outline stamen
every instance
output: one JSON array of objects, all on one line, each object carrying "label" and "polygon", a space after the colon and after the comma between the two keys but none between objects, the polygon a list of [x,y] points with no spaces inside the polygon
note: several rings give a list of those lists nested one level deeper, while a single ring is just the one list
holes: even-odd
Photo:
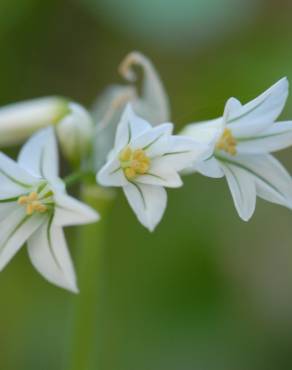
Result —
[{"label": "stamen", "polygon": [[43,213],[47,211],[47,206],[40,201],[39,196],[36,192],[31,192],[29,195],[25,196],[20,196],[18,199],[18,204],[26,207],[26,214],[30,216],[31,215],[35,212]]},{"label": "stamen", "polygon": [[237,154],[236,145],[237,145],[237,141],[234,137],[231,130],[227,128],[225,128],[221,137],[217,143],[216,145],[216,149],[225,151],[226,152],[233,156]]},{"label": "stamen", "polygon": [[120,153],[119,159],[123,170],[125,175],[128,180],[132,180],[138,176],[138,175],[142,175],[146,173],[149,169],[150,165],[150,160],[143,149],[139,149],[133,150],[128,146]]},{"label": "stamen", "polygon": [[119,158],[121,162],[129,161],[130,160],[132,155],[132,151],[130,147],[126,147],[121,153]]}]

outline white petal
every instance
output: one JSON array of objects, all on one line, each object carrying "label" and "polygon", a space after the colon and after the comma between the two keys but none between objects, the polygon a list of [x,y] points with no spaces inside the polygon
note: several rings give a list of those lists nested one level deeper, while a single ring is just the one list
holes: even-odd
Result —
[{"label": "white petal", "polygon": [[56,285],[69,290],[77,294],[78,291],[74,269],[67,247],[62,228],[53,225],[48,221],[28,239],[28,252],[32,263],[39,273],[50,282]]},{"label": "white petal", "polygon": [[116,135],[115,144],[114,146],[116,151],[120,151],[131,142],[131,141],[144,132],[152,128],[150,124],[135,114],[132,108],[131,104],[128,104],[125,109],[123,113],[120,121],[117,128]]},{"label": "white petal", "polygon": [[105,162],[108,154],[113,147],[114,146],[116,130],[122,114],[127,103],[134,100],[136,98],[135,89],[130,86],[112,85],[106,89],[102,95],[98,98],[92,110],[92,114],[96,123],[96,132],[94,140],[94,151],[95,169],[99,170]]},{"label": "white petal", "polygon": [[236,165],[248,172],[255,182],[258,195],[267,200],[276,203],[281,204],[289,208],[292,206],[292,179],[281,163],[272,156],[267,154],[268,155],[254,155],[236,156]]},{"label": "white petal", "polygon": [[107,186],[123,186],[127,184],[128,182],[124,175],[124,173],[121,167],[119,160],[115,159],[111,160],[109,160],[100,170],[97,175],[97,181],[100,185]]},{"label": "white petal", "polygon": [[234,165],[225,163],[221,165],[223,171],[224,171],[233,199],[236,209],[239,215],[244,221],[248,221],[254,213],[256,202],[256,192],[255,185],[252,178],[249,173],[242,169]]},{"label": "white petal", "polygon": [[108,86],[97,98],[91,110],[92,115],[98,126],[104,124],[104,121],[108,114],[111,116],[115,113],[115,110],[119,111],[119,115],[116,117],[119,121],[122,112],[127,104],[127,103],[135,99],[136,95],[134,87],[130,86],[126,86],[117,84],[113,84]]},{"label": "white petal", "polygon": [[183,136],[171,136],[167,138],[168,146],[162,157],[163,161],[177,171],[180,171],[186,168],[190,167],[197,161],[203,159],[206,155],[210,155],[210,151],[208,146],[200,143],[189,137]]},{"label": "white petal", "polygon": [[0,201],[1,201],[9,199],[17,198],[25,193],[27,193],[29,188],[25,188],[13,183],[9,180],[7,182],[7,178],[6,178],[0,174]]},{"label": "white petal", "polygon": [[176,188],[182,186],[182,181],[176,170],[172,167],[159,158],[157,158],[153,160],[152,159],[150,168],[147,174],[139,176],[136,181],[139,183],[169,187]]},{"label": "white petal", "polygon": [[186,126],[180,133],[180,135],[189,136],[198,142],[209,145],[214,145],[220,137],[224,129],[224,125],[223,118],[219,118],[203,122],[196,123],[192,123]]},{"label": "white petal", "polygon": [[0,174],[0,184],[1,182],[0,189],[0,203],[3,201],[9,199],[7,200],[12,199],[17,200],[17,198],[25,193],[27,193],[28,189],[23,188],[19,186],[14,186],[14,184],[9,184],[5,182],[3,183],[1,176]]},{"label": "white petal", "polygon": [[260,133],[252,137],[240,140],[237,145],[237,152],[243,154],[251,154],[266,153],[275,151],[283,149],[288,147],[292,145],[292,121],[288,121],[284,122],[277,122],[267,129]]},{"label": "white petal", "polygon": [[281,164],[280,162],[275,159],[276,158],[271,157],[269,163],[265,166],[268,167],[270,180],[269,184],[266,182],[258,180],[256,183],[257,195],[263,199],[270,202],[278,204],[292,209],[292,187],[291,178],[289,174]]},{"label": "white petal", "polygon": [[147,228],[152,232],[156,226],[160,221],[163,215],[166,208],[167,200],[167,195],[165,189],[162,187],[150,185],[136,184],[129,183],[129,185],[123,187],[124,192],[127,198],[129,203],[136,215],[140,222]]},{"label": "white petal", "polygon": [[4,154],[0,152],[0,190],[2,185],[4,189],[5,188],[10,188],[12,192],[20,190],[27,189],[31,187],[35,183],[37,179],[11,159]]},{"label": "white petal", "polygon": [[200,173],[205,176],[213,178],[220,178],[224,177],[224,173],[221,168],[220,164],[216,158],[212,157],[208,159],[194,164],[192,168],[188,169],[185,170],[184,173],[190,173],[198,171]]},{"label": "white petal", "polygon": [[41,224],[45,221],[46,217],[45,215],[41,215],[39,214],[31,216],[26,216],[25,212],[23,207],[17,207],[10,212],[5,219],[1,221],[0,226],[0,270],[2,270],[27,240]]},{"label": "white petal", "polygon": [[134,139],[131,143],[131,148],[136,149],[144,149],[149,157],[157,156],[161,153],[161,149],[164,150],[164,145],[163,138],[169,136],[172,132],[174,126],[170,123],[164,123],[141,134]]},{"label": "white petal", "polygon": [[73,198],[66,194],[60,192],[55,194],[54,198],[56,203],[55,208],[54,224],[59,226],[80,225],[95,222],[99,220],[99,214],[90,207],[83,203]]},{"label": "white petal", "polygon": [[231,112],[235,112],[238,110],[242,109],[242,105],[240,102],[240,101],[233,97],[229,98],[225,106],[224,111],[223,117],[225,116],[227,121],[230,118],[232,121],[233,117],[229,117],[229,116]]},{"label": "white petal", "polygon": [[43,178],[47,179],[53,182],[58,176],[58,156],[57,145],[55,136],[52,126],[42,130],[33,135],[22,148],[19,155],[18,161],[21,166],[34,175]]},{"label": "white petal", "polygon": [[283,78],[255,99],[246,104],[239,107],[239,104],[231,104],[228,119],[228,126],[232,131],[233,135],[238,138],[243,137],[248,137],[257,133],[270,126],[278,118],[284,107],[288,94],[288,82],[286,78]]},{"label": "white petal", "polygon": [[121,64],[120,69],[121,74],[127,79],[132,82],[136,80],[136,74],[132,67],[135,66],[141,66],[144,72],[144,79],[142,85],[142,96],[138,99],[134,105],[135,111],[150,122],[156,124],[168,121],[170,116],[169,102],[164,88],[158,74],[150,60],[140,53],[138,52],[133,52],[128,54]]},{"label": "white petal", "polygon": [[8,217],[8,215],[15,211],[18,207],[19,208],[18,204],[15,202],[3,202],[5,203],[0,203],[0,222],[6,218]]}]

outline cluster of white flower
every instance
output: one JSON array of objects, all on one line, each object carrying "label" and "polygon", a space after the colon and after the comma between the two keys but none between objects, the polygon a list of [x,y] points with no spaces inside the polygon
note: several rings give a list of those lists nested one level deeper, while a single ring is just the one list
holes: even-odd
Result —
[{"label": "cluster of white flower", "polygon": [[85,170],[96,176],[98,186],[121,187],[130,205],[140,222],[152,232],[163,216],[167,202],[166,187],[175,188],[183,185],[180,175],[197,172],[213,178],[226,177],[238,214],[244,220],[248,220],[255,210],[256,196],[292,209],[292,180],[288,172],[270,153],[292,145],[292,121],[275,122],[282,111],[288,95],[288,83],[286,79],[282,79],[254,100],[244,105],[234,98],[228,100],[222,117],[210,121],[189,124],[177,135],[173,135],[173,124],[169,122],[169,106],[167,97],[158,75],[150,61],[139,53],[135,52],[128,55],[120,66],[121,74],[132,83],[136,77],[132,67],[136,64],[143,69],[142,94],[138,94],[135,85],[122,85],[109,87],[95,104],[91,113],[79,105],[59,97],[44,98],[11,105],[0,109],[0,147],[18,144],[28,140],[21,149],[17,163],[0,152],[0,269],[4,268],[19,249],[27,242],[29,257],[33,265],[48,281],[74,292],[78,291],[75,274],[62,229],[64,226],[90,223],[98,220],[99,216],[93,209],[68,195],[64,183],[58,176],[57,138],[64,156],[76,171]]}]

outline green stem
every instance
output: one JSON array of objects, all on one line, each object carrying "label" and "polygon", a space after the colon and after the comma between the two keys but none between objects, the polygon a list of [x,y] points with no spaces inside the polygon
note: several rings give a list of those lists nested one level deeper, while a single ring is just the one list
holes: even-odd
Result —
[{"label": "green stem", "polygon": [[102,269],[102,257],[105,246],[105,236],[107,225],[107,217],[113,197],[113,194],[99,188],[95,185],[85,185],[82,190],[82,200],[88,204],[99,212],[101,216],[101,220],[96,224],[83,226],[79,231],[78,245],[80,252],[78,267],[78,275],[80,294],[74,298],[75,302],[72,325],[72,331],[70,338],[69,362],[67,368],[69,370],[87,370],[91,369],[92,360],[95,350],[94,345],[96,337],[96,323],[98,315],[100,298],[100,285]]},{"label": "green stem", "polygon": [[72,173],[63,179],[66,185],[66,188],[68,188],[74,185],[82,180],[86,179],[90,179],[95,176],[89,171],[77,171]]}]

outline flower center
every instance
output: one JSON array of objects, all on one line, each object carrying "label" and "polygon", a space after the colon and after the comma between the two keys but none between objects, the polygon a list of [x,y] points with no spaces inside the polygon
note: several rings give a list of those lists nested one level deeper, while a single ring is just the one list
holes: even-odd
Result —
[{"label": "flower center", "polygon": [[150,165],[150,160],[143,149],[139,149],[133,150],[128,146],[120,153],[119,157],[120,163],[125,175],[128,180],[132,180],[138,176],[138,175],[142,175],[146,173],[149,169]]},{"label": "flower center", "polygon": [[31,192],[29,195],[25,196],[20,196],[18,199],[18,204],[26,207],[26,214],[30,216],[31,215],[36,212],[41,213],[47,212],[48,208],[45,204],[44,204],[42,200],[36,192]]},{"label": "flower center", "polygon": [[225,128],[222,135],[218,141],[216,145],[216,149],[225,151],[231,155],[236,155],[237,151],[236,149],[237,141],[232,134],[231,130],[227,128]]}]

